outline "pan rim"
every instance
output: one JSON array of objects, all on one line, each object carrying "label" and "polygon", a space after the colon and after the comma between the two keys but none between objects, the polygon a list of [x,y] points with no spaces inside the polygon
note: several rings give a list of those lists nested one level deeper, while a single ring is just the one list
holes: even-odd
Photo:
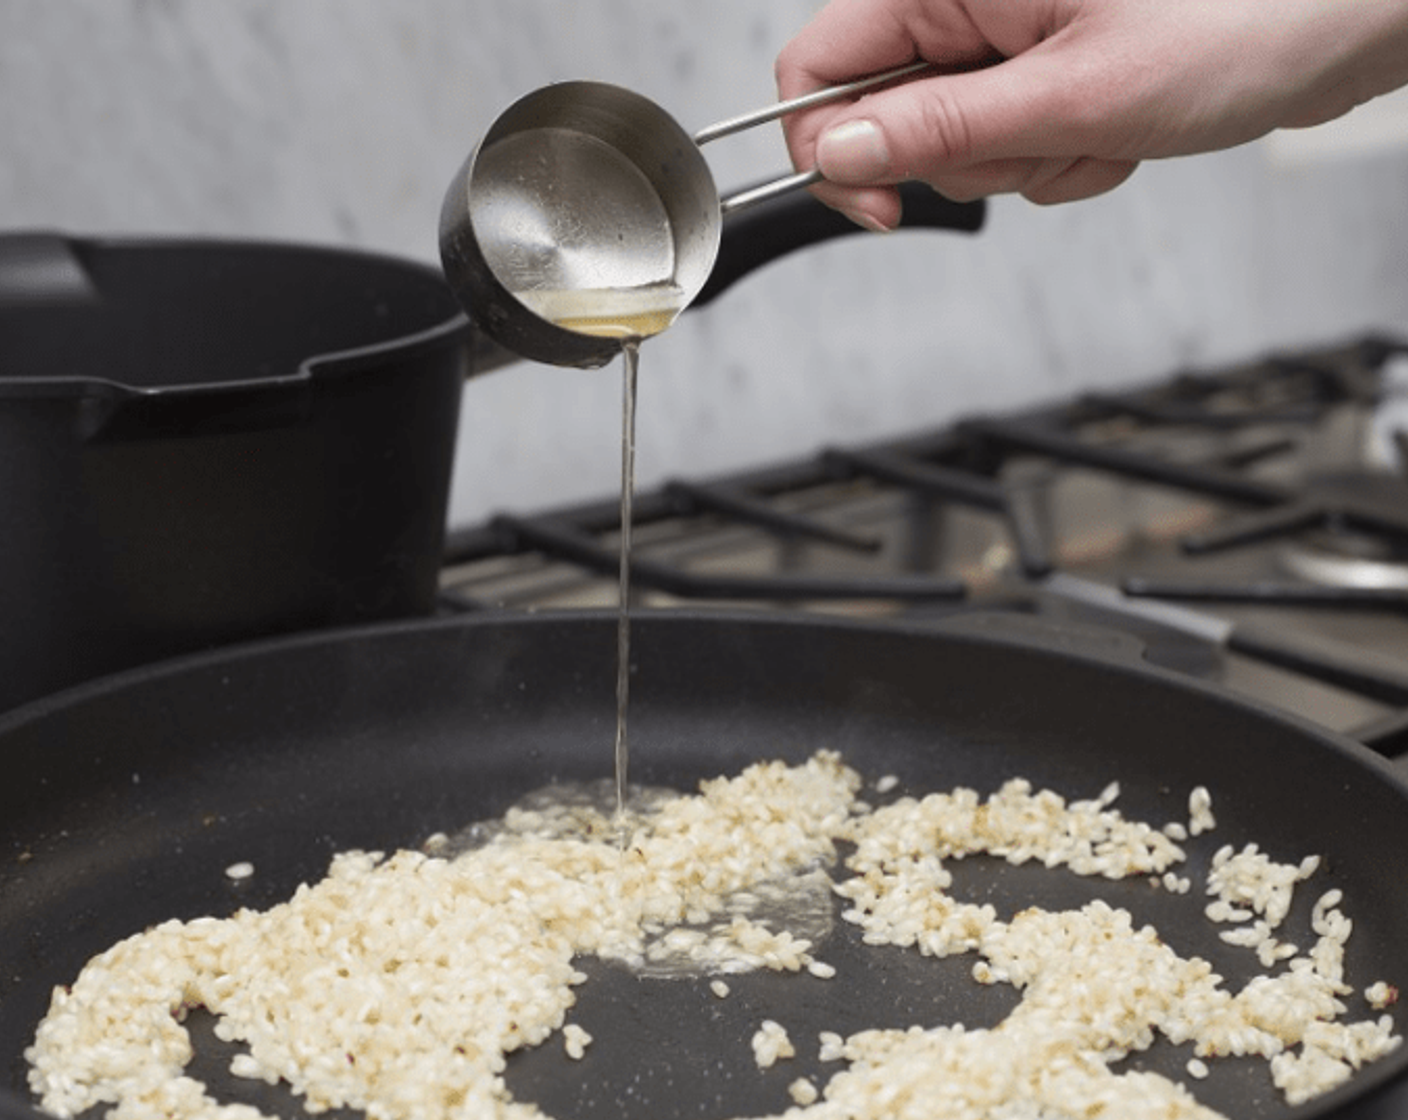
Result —
[{"label": "pan rim", "polygon": [[[1160,682],[1307,734],[1370,768],[1408,800],[1408,771],[1355,739],[1255,698],[1242,696],[1217,682],[1196,678],[1144,659],[1138,641],[1128,641],[1117,631],[1083,624],[1051,623],[1052,633],[1122,639],[1101,645],[1086,640],[1056,649],[1021,629],[982,629],[963,624],[962,619],[1011,617],[1003,613],[975,611],[953,616],[958,622],[898,620],[875,621],[837,616],[802,615],[763,608],[646,607],[630,611],[633,625],[724,625],[894,635],[920,641],[930,638],[1006,648],[1067,659],[1111,672]],[[619,616],[614,608],[555,608],[520,612],[497,609],[455,615],[369,622],[284,633],[180,654],[91,679],[0,712],[0,735],[84,702],[148,682],[218,666],[259,660],[290,651],[379,639],[394,640],[414,633],[508,625],[518,627],[555,626],[572,620],[586,626],[616,626]]]}]

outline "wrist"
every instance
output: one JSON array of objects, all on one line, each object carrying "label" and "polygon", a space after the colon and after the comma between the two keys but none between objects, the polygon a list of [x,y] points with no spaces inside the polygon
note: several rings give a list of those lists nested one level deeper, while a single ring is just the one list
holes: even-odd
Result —
[{"label": "wrist", "polygon": [[1285,76],[1292,85],[1299,86],[1299,95],[1289,101],[1283,127],[1313,126],[1338,118],[1364,102],[1408,84],[1408,0],[1310,0],[1301,7],[1306,17],[1298,32],[1298,41],[1282,60],[1290,72]]}]

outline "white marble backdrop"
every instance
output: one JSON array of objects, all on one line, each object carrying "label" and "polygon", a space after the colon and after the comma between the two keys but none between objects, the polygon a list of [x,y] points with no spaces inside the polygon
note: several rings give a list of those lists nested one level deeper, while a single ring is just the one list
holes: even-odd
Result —
[{"label": "white marble backdrop", "polygon": [[[1327,155],[1288,160],[1274,144],[1144,167],[1127,186],[1099,200],[1048,210],[999,199],[980,237],[926,233],[854,238],[774,264],[647,346],[642,374],[639,465],[644,484],[675,473],[724,470],[814,448],[829,441],[894,433],[963,415],[1156,376],[1181,365],[1216,362],[1378,327],[1408,333],[1408,137],[1361,151],[1327,145]],[[0,225],[98,233],[238,235],[348,244],[434,261],[438,203],[448,177],[496,113],[517,95],[549,81],[581,77],[615,81],[658,99],[688,126],[699,126],[772,99],[771,58],[817,5],[806,0],[220,0],[0,0]],[[463,523],[500,508],[530,509],[610,492],[618,480],[619,375],[518,365],[467,384],[452,517]],[[724,187],[758,178],[783,164],[779,135],[771,128],[710,145],[709,159]]]}]

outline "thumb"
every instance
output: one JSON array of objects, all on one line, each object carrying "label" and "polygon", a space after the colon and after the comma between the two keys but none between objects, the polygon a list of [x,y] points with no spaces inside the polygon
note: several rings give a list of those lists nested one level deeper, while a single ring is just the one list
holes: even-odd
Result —
[{"label": "thumb", "polygon": [[860,186],[942,178],[947,171],[997,159],[1081,154],[1061,122],[1060,99],[1069,96],[1070,74],[1062,85],[1052,67],[1029,52],[986,68],[914,81],[867,97],[826,126],[817,139],[816,162],[826,179],[841,185]]}]

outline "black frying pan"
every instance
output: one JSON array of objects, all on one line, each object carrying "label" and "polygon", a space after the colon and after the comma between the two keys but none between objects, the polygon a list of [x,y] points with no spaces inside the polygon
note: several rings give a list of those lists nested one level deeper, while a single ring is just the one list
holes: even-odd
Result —
[{"label": "black frying pan", "polygon": [[[41,702],[0,721],[0,751],[10,775],[0,793],[0,1046],[9,1089],[0,1116],[29,1116],[22,1055],[54,984],[69,980],[91,954],[155,921],[271,904],[321,873],[335,850],[417,845],[426,835],[490,815],[549,778],[590,779],[609,774],[614,711],[614,615],[458,619],[334,633],[252,646],[138,671]],[[994,618],[939,634],[767,617],[645,614],[634,623],[633,779],[685,787],[761,758],[802,759],[820,747],[836,748],[872,779],[893,772],[911,792],[968,784],[988,792],[1013,775],[1082,798],[1119,779],[1124,812],[1156,823],[1186,817],[1189,788],[1209,785],[1220,827],[1188,845],[1192,868],[1201,870],[1217,845],[1255,841],[1283,860],[1321,852],[1326,866],[1299,894],[1298,923],[1327,876],[1344,889],[1355,927],[1347,964],[1355,984],[1408,979],[1408,785],[1361,746],[1138,663],[1072,634]],[[968,958],[937,962],[900,949],[862,949],[842,922],[818,955],[841,969],[835,980],[771,974],[732,978],[729,998],[715,999],[705,981],[645,980],[595,965],[572,1016],[597,1038],[584,1061],[568,1064],[556,1042],[511,1060],[510,1086],[558,1117],[718,1117],[783,1111],[791,1079],[835,1071],[816,1062],[816,1031],[961,1021],[973,1027],[997,1022],[1016,999],[1009,989],[974,984]],[[1177,898],[1141,882],[1112,883],[973,858],[957,865],[955,891],[1010,911],[1026,903],[1074,907],[1097,893],[1155,923],[1180,952],[1206,955],[1233,985],[1250,974],[1244,953],[1219,944],[1192,897]],[[1233,1117],[1407,1116],[1402,1049],[1330,1096],[1296,1111],[1278,1103],[1261,1062],[1218,1061],[1197,1094]],[[298,1116],[298,1104],[275,1088],[234,1081],[222,1072],[230,1057],[197,1025],[197,1072],[222,1093]],[[799,1057],[760,1073],[748,1043],[762,1018],[779,1020],[798,1042]],[[1189,1054],[1162,1043],[1131,1062],[1179,1076]],[[223,868],[242,859],[257,865],[253,879],[231,883]]]}]

